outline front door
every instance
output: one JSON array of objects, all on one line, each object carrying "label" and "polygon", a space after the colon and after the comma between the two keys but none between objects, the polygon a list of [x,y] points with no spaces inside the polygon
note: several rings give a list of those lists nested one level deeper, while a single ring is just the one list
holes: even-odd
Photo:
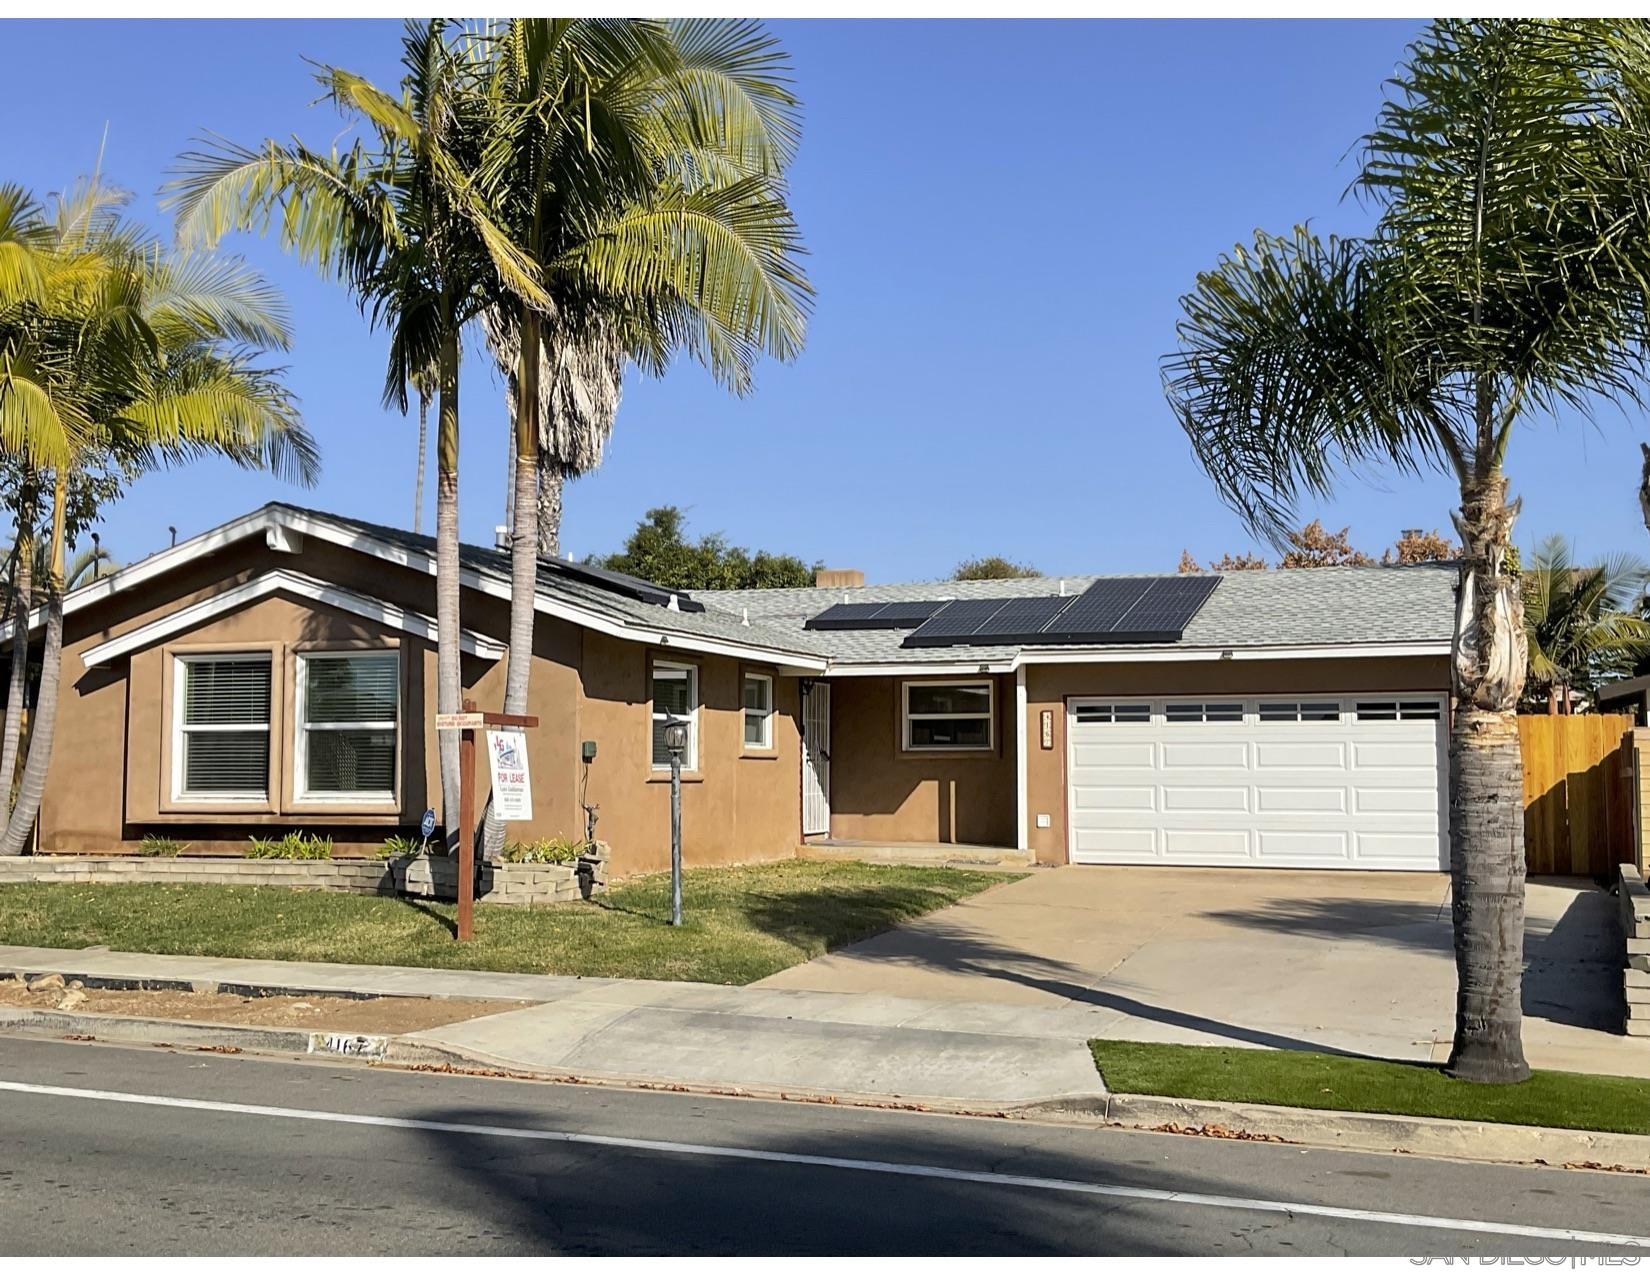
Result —
[{"label": "front door", "polygon": [[830,835],[830,687],[826,682],[815,680],[806,690],[803,697],[802,802],[802,830],[804,835]]}]

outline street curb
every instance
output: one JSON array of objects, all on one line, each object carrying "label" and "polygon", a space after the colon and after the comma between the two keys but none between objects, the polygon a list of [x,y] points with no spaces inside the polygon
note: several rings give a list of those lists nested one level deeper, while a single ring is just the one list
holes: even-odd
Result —
[{"label": "street curb", "polygon": [[1412,1116],[1362,1113],[1114,1093],[1102,1098],[1060,1099],[1019,1108],[1015,1113],[1027,1118],[1093,1122],[1156,1131],[1276,1140],[1312,1146],[1362,1151],[1398,1152],[1436,1158],[1650,1171],[1650,1136]]},{"label": "street curb", "polygon": [[177,1020],[0,1006],[0,1031],[16,1034],[134,1044],[166,1045],[223,1052],[252,1052],[376,1059],[382,1057],[391,1038],[386,1036]]},{"label": "street curb", "polygon": [[377,1000],[381,999],[442,1000],[466,999],[495,1000],[502,1005],[518,1008],[545,1002],[517,996],[476,996],[460,993],[436,991],[365,991],[308,984],[222,979],[147,977],[91,974],[59,962],[49,968],[19,967],[0,967],[0,980],[7,975],[25,983],[37,977],[55,974],[66,980],[78,980],[87,988],[103,990],[172,991],[203,993],[221,993],[255,998],[273,996],[321,997],[348,1000]]}]

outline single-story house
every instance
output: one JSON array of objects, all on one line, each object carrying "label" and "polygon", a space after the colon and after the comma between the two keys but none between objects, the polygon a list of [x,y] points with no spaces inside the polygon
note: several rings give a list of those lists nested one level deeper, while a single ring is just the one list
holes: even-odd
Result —
[{"label": "single-story house", "polygon": [[[1186,577],[1080,577],[687,594],[560,560],[540,563],[531,704],[532,822],[511,827],[512,837],[581,836],[592,805],[618,874],[668,863],[668,763],[661,722],[674,713],[691,722],[683,779],[684,853],[690,864],[788,858],[805,839],[993,846],[1041,862],[1438,869],[1446,863],[1445,734],[1455,571],[1430,566],[1239,573]],[[338,853],[366,852],[439,806],[433,539],[276,502],[74,590],[65,603],[64,690],[36,845],[44,853],[132,851],[151,832],[190,841],[193,853],[239,852],[250,834],[301,827],[331,834]],[[462,555],[463,684],[483,708],[503,701],[510,565],[507,551],[466,546]]]}]

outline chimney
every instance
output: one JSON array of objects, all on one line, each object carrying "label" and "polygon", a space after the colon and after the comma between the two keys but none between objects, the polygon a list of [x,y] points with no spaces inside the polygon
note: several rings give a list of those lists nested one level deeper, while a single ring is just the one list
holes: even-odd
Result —
[{"label": "chimney", "polygon": [[815,586],[821,588],[858,588],[864,586],[865,580],[863,571],[857,569],[837,568],[821,568],[815,570]]}]

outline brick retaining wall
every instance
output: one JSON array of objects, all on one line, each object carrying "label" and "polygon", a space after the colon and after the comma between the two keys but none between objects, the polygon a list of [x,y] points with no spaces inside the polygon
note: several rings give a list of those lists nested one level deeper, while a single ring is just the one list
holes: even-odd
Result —
[{"label": "brick retaining wall", "polygon": [[[10,882],[129,884],[138,883],[269,885],[374,895],[408,894],[417,897],[447,899],[456,898],[456,865],[451,859],[436,856],[384,859],[286,860],[233,858],[119,856],[75,857],[55,856],[0,857],[0,885]],[[605,889],[605,863],[582,873],[576,864],[483,864],[477,901],[519,906],[573,900]]]}]

